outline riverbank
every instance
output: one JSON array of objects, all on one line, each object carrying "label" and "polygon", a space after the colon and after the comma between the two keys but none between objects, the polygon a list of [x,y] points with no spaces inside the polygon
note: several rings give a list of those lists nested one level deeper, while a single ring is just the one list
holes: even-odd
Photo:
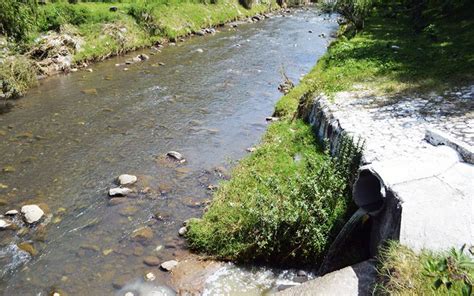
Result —
[{"label": "riverbank", "polygon": [[[289,131],[297,134],[299,129],[309,129],[305,124],[298,123],[300,118],[308,119],[316,95],[324,94],[330,101],[339,96],[349,103],[356,99],[354,92],[371,97],[371,103],[384,105],[396,103],[401,97],[410,98],[447,92],[448,96],[457,89],[471,84],[474,78],[473,56],[474,24],[472,17],[466,12],[471,9],[462,7],[448,15],[431,11],[426,17],[426,28],[420,32],[415,32],[411,19],[405,14],[402,6],[395,4],[391,6],[377,6],[365,21],[365,28],[353,36],[353,31],[345,31],[343,26],[338,38],[309,74],[293,89],[276,104],[274,116],[279,116],[281,131],[270,127],[262,142],[265,153],[250,155],[237,167],[231,180],[223,185],[216,194],[213,202],[200,220],[193,220],[189,226],[188,238],[190,246],[199,251],[221,258],[241,261],[254,260],[283,263],[289,258],[298,258],[304,262],[318,262],[325,252],[325,248],[313,249],[305,243],[295,243],[292,239],[302,233],[301,237],[316,240],[309,234],[317,228],[311,229],[311,223],[301,219],[291,202],[298,202],[301,208],[312,209],[311,199],[301,200],[299,194],[305,182],[292,182],[292,178],[305,178],[310,171],[292,171],[287,169],[294,161],[293,143],[283,136]],[[317,238],[318,242],[329,243],[333,237],[329,232]],[[329,220],[336,229],[341,220]],[[291,223],[297,221],[302,230],[293,228]],[[314,187],[321,185],[324,189],[324,183],[315,182]],[[459,94],[473,95],[468,90]],[[310,196],[319,196],[317,192],[310,192]],[[276,147],[268,154],[269,147]],[[310,253],[312,258],[303,258]],[[282,247],[282,240],[287,244]],[[293,124],[300,125],[296,129]],[[270,206],[266,206],[267,198]]]},{"label": "riverbank", "polygon": [[[0,117],[0,151],[4,157],[0,161],[0,214],[32,204],[40,206],[45,211],[45,219],[34,227],[0,231],[0,252],[14,255],[1,258],[2,274],[0,289],[6,294],[49,294],[53,286],[70,295],[80,295],[91,291],[99,295],[112,295],[122,287],[133,287],[151,272],[157,278],[144,284],[156,286],[165,285],[178,288],[172,281],[172,275],[152,265],[170,260],[185,260],[188,249],[178,232],[184,221],[201,214],[219,180],[228,176],[226,171],[247,154],[246,149],[258,143],[267,126],[265,118],[270,115],[279,96],[280,70],[283,66],[288,77],[294,81],[310,70],[317,58],[325,52],[328,39],[308,31],[320,32],[328,36],[337,28],[336,18],[311,10],[299,9],[255,23],[239,23],[237,28],[226,26],[217,34],[188,39],[173,46],[166,46],[146,61],[125,65],[126,61],[137,56],[135,52],[91,65],[92,72],[84,71],[45,79],[22,99],[15,102],[15,108]],[[110,198],[107,191],[117,186],[115,180],[121,174],[135,175],[139,181],[128,188],[136,191],[128,197]],[[253,286],[259,291],[281,285],[280,272],[270,274],[264,270],[258,273],[266,276],[265,287]],[[170,150],[180,152],[187,160],[183,163],[168,161],[164,156]],[[17,248],[25,242],[31,243],[37,252],[33,258]],[[240,276],[244,285],[247,272],[232,267],[232,273]],[[9,223],[16,221],[9,216],[1,218]],[[219,282],[226,282],[225,272]],[[136,233],[145,234],[137,239]]]},{"label": "riverbank", "polygon": [[[264,14],[280,9],[276,2],[271,0],[244,8],[235,0],[224,0],[215,4],[174,2],[166,5],[159,2],[101,3],[81,2],[73,5],[63,2],[50,3],[36,7],[37,11],[33,14],[24,16],[28,31],[18,39],[8,39],[0,35],[0,98],[6,99],[20,97],[31,87],[37,84],[37,78],[76,71],[81,68],[87,68],[90,63],[103,60],[112,56],[120,55],[135,50],[152,46],[183,41],[185,37],[196,35],[215,34],[215,28],[227,23],[239,20],[254,22],[265,18]],[[161,48],[156,48],[148,54],[154,55]],[[10,26],[18,25],[14,23]]]}]

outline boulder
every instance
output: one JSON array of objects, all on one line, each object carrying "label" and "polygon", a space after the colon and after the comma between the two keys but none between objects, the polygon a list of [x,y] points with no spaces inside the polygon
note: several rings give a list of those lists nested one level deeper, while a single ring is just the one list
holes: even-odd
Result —
[{"label": "boulder", "polygon": [[119,188],[113,188],[109,189],[109,196],[113,197],[122,196],[126,196],[133,192],[131,189],[127,188],[123,187],[125,188],[117,187]]},{"label": "boulder", "polygon": [[149,59],[149,56],[145,54],[141,53],[143,54],[139,54],[137,57],[139,60],[144,61]]},{"label": "boulder", "polygon": [[35,205],[26,205],[21,208],[21,213],[23,214],[24,218],[27,223],[32,224],[37,222],[44,216],[44,212],[39,206]]},{"label": "boulder", "polygon": [[38,253],[38,252],[35,247],[31,243],[27,242],[22,242],[18,244],[18,248],[19,248],[24,251],[28,253],[32,256],[36,256]]},{"label": "boulder", "polygon": [[132,240],[137,241],[147,241],[152,239],[153,237],[153,232],[151,228],[147,227],[144,227],[134,230],[131,236]]},{"label": "boulder", "polygon": [[179,263],[175,260],[170,260],[165,262],[160,265],[161,268],[166,271],[170,271],[175,268],[178,264]]},{"label": "boulder", "polygon": [[187,232],[187,227],[183,226],[185,227],[181,227],[178,231],[178,233],[180,236],[184,236]]},{"label": "boulder", "polygon": [[169,151],[167,154],[167,156],[179,162],[184,162],[185,160],[182,154],[178,152],[174,151]]},{"label": "boulder", "polygon": [[7,222],[6,220],[0,219],[0,230],[6,229],[11,226],[11,223]]},{"label": "boulder", "polygon": [[143,261],[146,265],[151,266],[159,266],[160,264],[160,259],[158,257],[154,256],[148,256],[144,257]]},{"label": "boulder", "polygon": [[119,185],[123,186],[128,185],[134,184],[137,180],[137,177],[133,175],[125,174],[123,174],[118,177],[118,181]]},{"label": "boulder", "polygon": [[10,210],[6,212],[5,215],[8,216],[14,216],[18,214],[19,212],[16,210]]}]

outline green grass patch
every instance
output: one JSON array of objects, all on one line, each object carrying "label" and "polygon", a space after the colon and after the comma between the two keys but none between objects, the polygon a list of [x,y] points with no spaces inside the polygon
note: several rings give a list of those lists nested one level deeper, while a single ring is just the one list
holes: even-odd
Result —
[{"label": "green grass patch", "polygon": [[471,258],[463,253],[463,250],[453,250],[443,253],[436,253],[424,251],[419,254],[415,254],[411,249],[401,245],[397,242],[391,241],[380,252],[378,268],[380,280],[375,289],[375,295],[471,295],[472,279],[474,279],[474,263]]},{"label": "green grass patch", "polygon": [[[79,37],[84,41],[81,47],[73,56],[73,62],[77,64],[87,61],[97,61],[105,58],[152,45],[167,40],[174,40],[181,36],[185,36],[204,28],[216,26],[232,21],[279,8],[275,0],[264,0],[248,9],[241,6],[237,0],[204,1],[172,0],[163,0],[133,1],[129,0],[100,2],[80,2],[76,4],[70,4],[64,0],[60,0],[44,5],[38,5],[32,0],[22,3],[12,0],[7,0],[0,5],[0,32],[16,38],[15,44],[11,45],[18,52],[18,69],[12,70],[8,61],[0,65],[0,77],[3,87],[3,93],[23,94],[29,86],[36,84],[30,79],[35,75],[31,71],[25,76],[21,67],[28,58],[20,55],[35,47],[35,40],[42,34],[50,30],[71,34]],[[115,6],[117,10],[111,11],[110,6]]]},{"label": "green grass patch", "polygon": [[315,94],[324,93],[330,96],[337,92],[353,90],[355,85],[370,90],[377,94],[391,96],[405,93],[439,91],[450,87],[472,82],[474,76],[474,19],[470,13],[474,8],[474,1],[462,10],[454,12],[447,16],[431,16],[429,10],[425,17],[429,24],[421,33],[416,33],[410,19],[400,6],[396,5],[377,7],[365,22],[365,28],[351,39],[342,35],[328,47],[328,51],[311,71],[294,90],[277,103],[275,113],[281,116],[292,115],[300,102],[305,108]]},{"label": "green grass patch", "polygon": [[337,163],[321,150],[310,127],[299,120],[294,122],[284,121],[271,124],[256,152],[243,159],[233,171],[231,180],[222,183],[215,195],[212,203],[202,219],[190,221],[187,238],[191,248],[214,256],[221,259],[243,261],[256,260],[282,264],[315,263],[320,261],[332,237],[344,221],[349,205],[348,183],[344,172],[338,169]]}]

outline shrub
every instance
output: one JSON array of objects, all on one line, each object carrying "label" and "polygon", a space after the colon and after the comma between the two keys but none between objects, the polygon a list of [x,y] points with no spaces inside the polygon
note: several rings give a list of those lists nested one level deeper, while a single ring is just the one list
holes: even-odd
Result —
[{"label": "shrub", "polygon": [[14,56],[16,57],[11,57],[4,60],[0,63],[0,85],[1,91],[9,97],[14,98],[20,96],[30,87],[37,83],[36,75],[36,71],[32,71],[33,66],[31,61],[23,56]]},{"label": "shrub", "polygon": [[[202,220],[194,220],[190,223],[187,238],[191,248],[214,255],[219,258],[242,261],[257,260],[282,264],[311,263],[319,262],[330,242],[330,238],[335,235],[342,225],[347,214],[350,198],[347,172],[339,169],[346,161],[333,159],[318,149],[315,137],[310,127],[298,120],[295,124],[284,122],[272,124],[264,139],[263,143],[254,154],[243,160],[233,172],[232,179],[223,185],[216,194],[212,203]],[[340,156],[348,157],[349,150],[340,148]]]},{"label": "shrub", "polygon": [[2,0],[0,3],[0,34],[4,34],[14,38],[18,41],[24,40],[33,28],[35,24],[36,20],[35,10],[36,8],[36,0],[17,1],[19,0]]},{"label": "shrub", "polygon": [[364,22],[374,4],[374,0],[337,0],[335,3],[336,10],[340,13],[349,21],[355,26],[358,31],[364,28]]}]

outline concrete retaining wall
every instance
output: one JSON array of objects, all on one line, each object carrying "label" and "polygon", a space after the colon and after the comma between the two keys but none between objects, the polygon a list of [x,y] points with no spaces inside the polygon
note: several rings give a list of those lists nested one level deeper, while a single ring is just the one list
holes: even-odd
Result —
[{"label": "concrete retaining wall", "polygon": [[[454,247],[460,247],[464,244],[474,244],[474,195],[474,166],[469,163],[472,159],[472,146],[461,142],[450,142],[448,137],[433,136],[433,132],[427,131],[427,139],[434,138],[440,141],[434,141],[442,146],[427,145],[424,149],[415,150],[411,154],[391,158],[387,157],[363,157],[363,166],[360,170],[369,170],[378,178],[384,191],[385,201],[384,208],[374,218],[374,225],[371,237],[372,253],[375,254],[379,244],[388,239],[395,239],[417,251],[424,249],[437,251],[444,250]],[[308,119],[318,137],[329,144],[331,152],[335,153],[335,148],[343,135],[364,138],[364,131],[359,129],[352,123],[346,125],[350,128],[345,128],[345,118],[337,118],[331,108],[331,104],[324,96],[320,96],[315,99]],[[374,147],[365,147],[369,150]]]}]

